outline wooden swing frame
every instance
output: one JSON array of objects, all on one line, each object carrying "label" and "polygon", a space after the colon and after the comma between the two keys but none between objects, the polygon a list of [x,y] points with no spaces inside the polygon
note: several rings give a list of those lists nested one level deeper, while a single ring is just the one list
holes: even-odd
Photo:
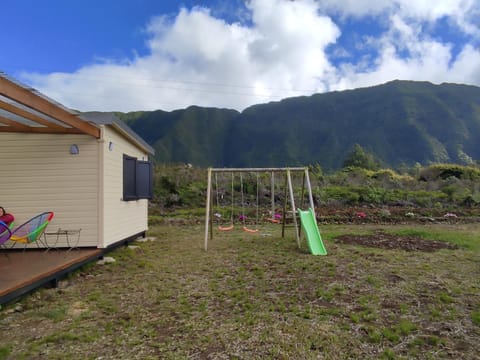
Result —
[{"label": "wooden swing frame", "polygon": [[[299,227],[297,221],[294,195],[291,176],[291,172],[303,172],[304,176],[304,180],[302,186],[302,199],[305,188],[305,181],[307,187],[309,198],[310,206],[314,211],[314,206],[312,193],[308,170],[308,167],[294,167],[290,168],[208,168],[207,183],[206,208],[204,248],[206,252],[208,248],[208,238],[213,239],[213,214],[212,181],[212,174],[221,173],[244,173],[249,172],[260,173],[271,172],[272,196],[272,217],[275,209],[274,194],[274,173],[285,173],[285,199],[282,226],[282,237],[284,237],[285,227],[285,220],[287,205],[287,191],[289,195],[294,224],[297,244],[300,248],[300,238]],[[258,229],[250,229],[243,225],[243,231],[251,233],[255,233],[259,231]],[[233,229],[233,223],[229,228],[218,229],[221,231],[229,231]]]}]

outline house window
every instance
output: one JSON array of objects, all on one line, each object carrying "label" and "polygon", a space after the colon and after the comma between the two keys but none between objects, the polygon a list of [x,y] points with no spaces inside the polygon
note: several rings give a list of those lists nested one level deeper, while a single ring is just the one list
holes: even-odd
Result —
[{"label": "house window", "polygon": [[137,158],[125,155],[123,157],[123,200],[128,201],[142,199],[151,199],[153,194],[153,167],[151,162],[139,160]]}]

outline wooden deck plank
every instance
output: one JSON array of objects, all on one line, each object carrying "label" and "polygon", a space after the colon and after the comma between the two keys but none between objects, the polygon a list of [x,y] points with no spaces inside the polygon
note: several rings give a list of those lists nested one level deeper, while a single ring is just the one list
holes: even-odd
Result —
[{"label": "wooden deck plank", "polygon": [[103,255],[103,250],[94,248],[96,249],[75,249],[70,251],[64,250],[51,250],[47,252],[43,250],[11,251],[7,251],[0,252],[0,303],[11,300],[8,295],[16,293],[21,295],[24,288],[26,292],[36,287],[36,283],[40,287],[52,279],[65,274],[76,269],[86,262],[94,260]]}]

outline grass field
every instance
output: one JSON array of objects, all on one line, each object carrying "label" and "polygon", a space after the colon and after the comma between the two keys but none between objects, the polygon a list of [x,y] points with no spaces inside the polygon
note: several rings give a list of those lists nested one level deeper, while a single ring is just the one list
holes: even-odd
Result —
[{"label": "grass field", "polygon": [[[329,255],[323,257],[310,255],[304,242],[299,250],[290,228],[285,239],[280,238],[280,226],[270,226],[255,235],[235,231],[216,235],[210,243],[208,252],[203,251],[203,226],[156,226],[148,233],[156,240],[135,243],[138,248],[122,248],[110,253],[117,262],[105,265],[90,265],[61,282],[59,288],[40,290],[5,308],[0,312],[0,358],[11,359],[369,359],[440,359],[478,359],[480,349],[480,224],[434,225],[413,227],[395,226],[325,226],[321,229]],[[386,232],[456,243],[460,248],[428,252],[380,249],[339,243],[333,238],[343,234],[370,234],[380,229]]]}]

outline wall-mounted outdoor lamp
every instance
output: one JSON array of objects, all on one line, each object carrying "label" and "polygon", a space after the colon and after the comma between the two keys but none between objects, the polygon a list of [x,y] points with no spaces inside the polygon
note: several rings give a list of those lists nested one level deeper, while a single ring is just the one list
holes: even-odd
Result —
[{"label": "wall-mounted outdoor lamp", "polygon": [[113,151],[114,145],[112,141],[110,141],[108,145],[108,147],[109,151]]},{"label": "wall-mounted outdoor lamp", "polygon": [[74,155],[78,155],[79,153],[79,149],[77,144],[72,144],[70,147],[70,154]]}]

